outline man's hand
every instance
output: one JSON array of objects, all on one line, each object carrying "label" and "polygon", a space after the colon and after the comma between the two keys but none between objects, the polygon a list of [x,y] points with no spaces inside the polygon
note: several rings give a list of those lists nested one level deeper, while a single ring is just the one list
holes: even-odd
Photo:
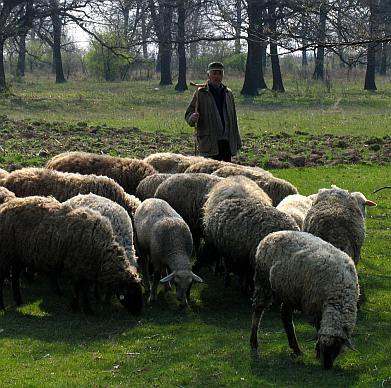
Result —
[{"label": "man's hand", "polygon": [[199,119],[199,113],[193,113],[190,118],[193,123],[197,123]]}]

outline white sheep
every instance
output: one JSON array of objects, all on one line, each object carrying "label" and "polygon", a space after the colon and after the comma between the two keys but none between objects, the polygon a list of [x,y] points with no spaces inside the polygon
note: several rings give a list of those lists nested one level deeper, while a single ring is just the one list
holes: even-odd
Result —
[{"label": "white sheep", "polygon": [[246,292],[252,289],[253,276],[255,259],[255,252],[258,244],[267,234],[281,230],[298,230],[296,223],[291,217],[270,206],[266,206],[252,198],[235,198],[223,200],[216,207],[205,209],[203,221],[204,227],[204,236],[206,243],[210,246],[215,248],[224,259],[225,266],[228,274],[232,272],[238,275],[242,281],[242,290]]},{"label": "white sheep", "polygon": [[117,240],[119,244],[123,247],[125,251],[130,264],[136,268],[138,267],[133,241],[133,231],[132,222],[127,212],[123,207],[107,198],[90,193],[85,195],[80,194],[62,203],[73,208],[84,207],[97,211],[103,216],[108,218],[110,222]]},{"label": "white sheep", "polygon": [[276,210],[277,209],[289,215],[294,218],[301,231],[303,228],[304,220],[308,212],[313,205],[313,201],[312,196],[307,197],[300,194],[294,194],[286,197],[276,206]]},{"label": "white sheep", "polygon": [[335,359],[344,345],[351,346],[351,337],[356,321],[359,290],[358,281],[355,265],[348,255],[323,240],[308,233],[293,231],[281,231],[270,234],[261,241],[256,252],[256,263],[254,281],[253,312],[250,345],[255,350],[258,345],[257,334],[259,323],[262,317],[264,310],[270,306],[274,297],[281,302],[281,317],[288,339],[289,345],[296,355],[300,355],[301,351],[298,344],[292,319],[293,310],[300,310],[312,319],[317,330],[318,338],[316,347],[317,355],[325,369],[330,369]]},{"label": "white sheep", "polygon": [[[166,201],[155,198],[151,198],[142,202],[135,214],[134,223],[140,254],[141,265],[146,285],[149,286],[149,264],[152,264],[154,273],[150,299],[154,303],[157,299],[157,289],[159,281],[165,283],[172,281],[176,284],[177,296],[181,306],[187,305],[190,294],[190,289],[193,282],[204,282],[201,278],[193,273],[191,269],[191,257],[193,249],[193,243],[191,233],[189,228],[183,219]],[[161,279],[162,271],[167,268],[172,272]]]},{"label": "white sheep", "polygon": [[352,258],[356,265],[360,261],[361,250],[365,237],[365,215],[367,206],[377,206],[374,202],[366,199],[362,193],[356,192],[350,193],[346,190],[334,186],[330,189],[321,189],[317,195],[312,207],[308,212],[304,221],[303,231],[313,234],[332,244],[346,253]]}]

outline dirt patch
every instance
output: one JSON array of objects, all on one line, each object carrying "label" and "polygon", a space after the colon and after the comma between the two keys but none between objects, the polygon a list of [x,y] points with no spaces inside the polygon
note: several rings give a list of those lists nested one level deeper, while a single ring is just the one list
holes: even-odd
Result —
[{"label": "dirt patch", "polygon": [[[84,151],[142,158],[154,152],[176,152],[190,155],[194,154],[194,137],[189,133],[181,134],[175,137],[159,132],[144,132],[135,127],[123,128],[112,128],[105,126],[89,126],[83,122],[71,125],[67,123],[52,123],[33,121],[13,121],[4,116],[0,116],[0,166],[6,169],[9,164],[32,165],[43,165],[47,159],[59,153],[71,150],[80,150]],[[293,134],[284,133],[253,135],[243,136],[243,147],[239,155],[236,159],[239,163],[276,169],[294,167],[326,166],[328,165],[366,163],[383,164],[391,162],[391,136],[377,137],[347,136],[338,136],[329,134],[315,135],[299,131]]]}]

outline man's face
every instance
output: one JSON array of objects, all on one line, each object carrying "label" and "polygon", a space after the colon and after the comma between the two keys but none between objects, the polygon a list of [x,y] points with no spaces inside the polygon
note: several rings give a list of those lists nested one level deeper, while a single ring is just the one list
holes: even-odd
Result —
[{"label": "man's face", "polygon": [[218,86],[222,83],[223,77],[223,71],[221,70],[210,70],[208,76],[209,82],[216,86]]}]

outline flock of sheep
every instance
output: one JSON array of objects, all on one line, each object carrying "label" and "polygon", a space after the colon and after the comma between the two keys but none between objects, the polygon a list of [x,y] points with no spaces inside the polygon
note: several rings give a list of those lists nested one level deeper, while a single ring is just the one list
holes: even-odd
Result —
[{"label": "flock of sheep", "polygon": [[57,281],[60,276],[70,280],[73,296],[72,309],[90,312],[89,295],[92,289],[109,301],[114,294],[128,311],[134,314],[141,313],[145,293],[153,303],[157,300],[159,283],[174,283],[180,306],[188,305],[192,283],[204,281],[196,273],[203,267],[215,267],[215,272],[224,274],[226,285],[234,275],[240,282],[242,292],[253,296],[253,312],[250,343],[253,350],[258,347],[257,332],[264,311],[273,301],[281,304],[281,317],[289,344],[295,354],[301,354],[292,319],[293,310],[300,310],[312,318],[318,333],[316,352],[324,368],[331,368],[335,359],[344,346],[351,346],[350,340],[355,325],[359,298],[359,286],[356,268],[365,236],[365,214],[367,206],[377,206],[361,193],[347,191],[334,186],[309,196],[300,195],[292,184],[262,169],[202,158],[170,153],[156,153],[142,160],[76,152],[68,152],[50,159],[45,168],[24,168],[10,172],[0,169],[0,306],[4,311],[3,286],[5,278],[11,281],[14,300],[18,306],[22,303],[19,283],[20,273],[46,273],[60,292]]}]

